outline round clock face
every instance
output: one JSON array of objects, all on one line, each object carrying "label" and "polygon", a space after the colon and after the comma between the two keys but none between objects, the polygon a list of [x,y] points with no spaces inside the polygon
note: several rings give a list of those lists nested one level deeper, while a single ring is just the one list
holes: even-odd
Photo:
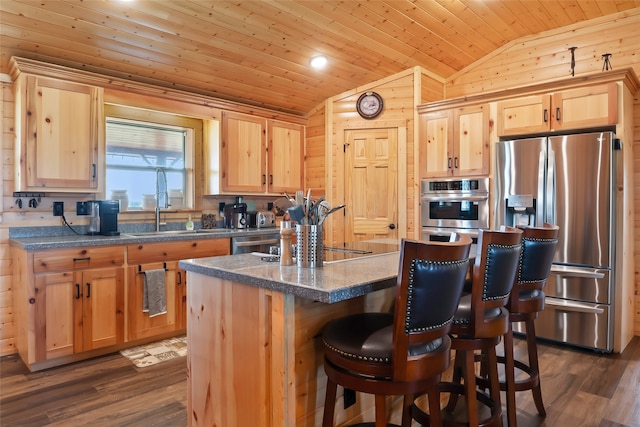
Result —
[{"label": "round clock face", "polygon": [[370,119],[377,117],[381,113],[383,109],[383,102],[382,97],[378,94],[374,92],[365,92],[358,98],[356,106],[358,112],[363,118]]}]

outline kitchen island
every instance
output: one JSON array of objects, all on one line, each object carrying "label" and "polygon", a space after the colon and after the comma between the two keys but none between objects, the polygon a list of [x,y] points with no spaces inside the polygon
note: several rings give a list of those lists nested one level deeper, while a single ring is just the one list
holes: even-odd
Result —
[{"label": "kitchen island", "polygon": [[[399,262],[398,244],[392,252],[327,263],[321,269],[299,268],[266,261],[253,254],[184,260],[179,265],[187,271],[189,284],[187,295],[188,384],[188,421],[190,426],[316,426],[321,424],[326,380],[323,367],[322,347],[319,338],[320,331],[329,320],[356,312],[391,310]],[[371,419],[373,398],[359,395],[356,404],[344,411],[341,404],[337,405],[337,425],[361,419],[362,414]]]}]

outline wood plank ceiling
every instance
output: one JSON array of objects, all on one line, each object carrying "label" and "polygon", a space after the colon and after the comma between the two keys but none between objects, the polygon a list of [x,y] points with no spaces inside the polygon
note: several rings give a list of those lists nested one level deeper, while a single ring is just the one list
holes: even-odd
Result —
[{"label": "wood plank ceiling", "polygon": [[[246,103],[301,115],[305,114],[329,97],[418,65],[445,79],[500,47],[518,38],[639,7],[640,1],[517,0],[372,0],[368,1],[286,0],[253,1],[149,0],[120,1],[116,0],[0,0],[1,72],[8,73],[8,59],[14,55]],[[312,70],[307,63],[311,57],[320,54],[327,55],[329,63],[323,71]]]}]

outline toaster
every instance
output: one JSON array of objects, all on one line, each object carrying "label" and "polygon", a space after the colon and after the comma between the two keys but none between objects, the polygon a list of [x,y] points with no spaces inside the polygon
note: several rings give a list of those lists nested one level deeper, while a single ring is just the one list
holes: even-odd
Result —
[{"label": "toaster", "polygon": [[259,211],[256,215],[256,228],[268,228],[276,226],[275,215],[273,212],[267,211]]}]

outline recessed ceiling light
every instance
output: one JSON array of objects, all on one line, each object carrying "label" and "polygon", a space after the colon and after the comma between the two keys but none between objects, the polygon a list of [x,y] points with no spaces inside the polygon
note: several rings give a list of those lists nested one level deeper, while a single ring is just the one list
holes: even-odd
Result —
[{"label": "recessed ceiling light", "polygon": [[317,69],[321,69],[325,67],[328,61],[327,57],[322,55],[321,55],[311,58],[310,63],[311,67]]}]

